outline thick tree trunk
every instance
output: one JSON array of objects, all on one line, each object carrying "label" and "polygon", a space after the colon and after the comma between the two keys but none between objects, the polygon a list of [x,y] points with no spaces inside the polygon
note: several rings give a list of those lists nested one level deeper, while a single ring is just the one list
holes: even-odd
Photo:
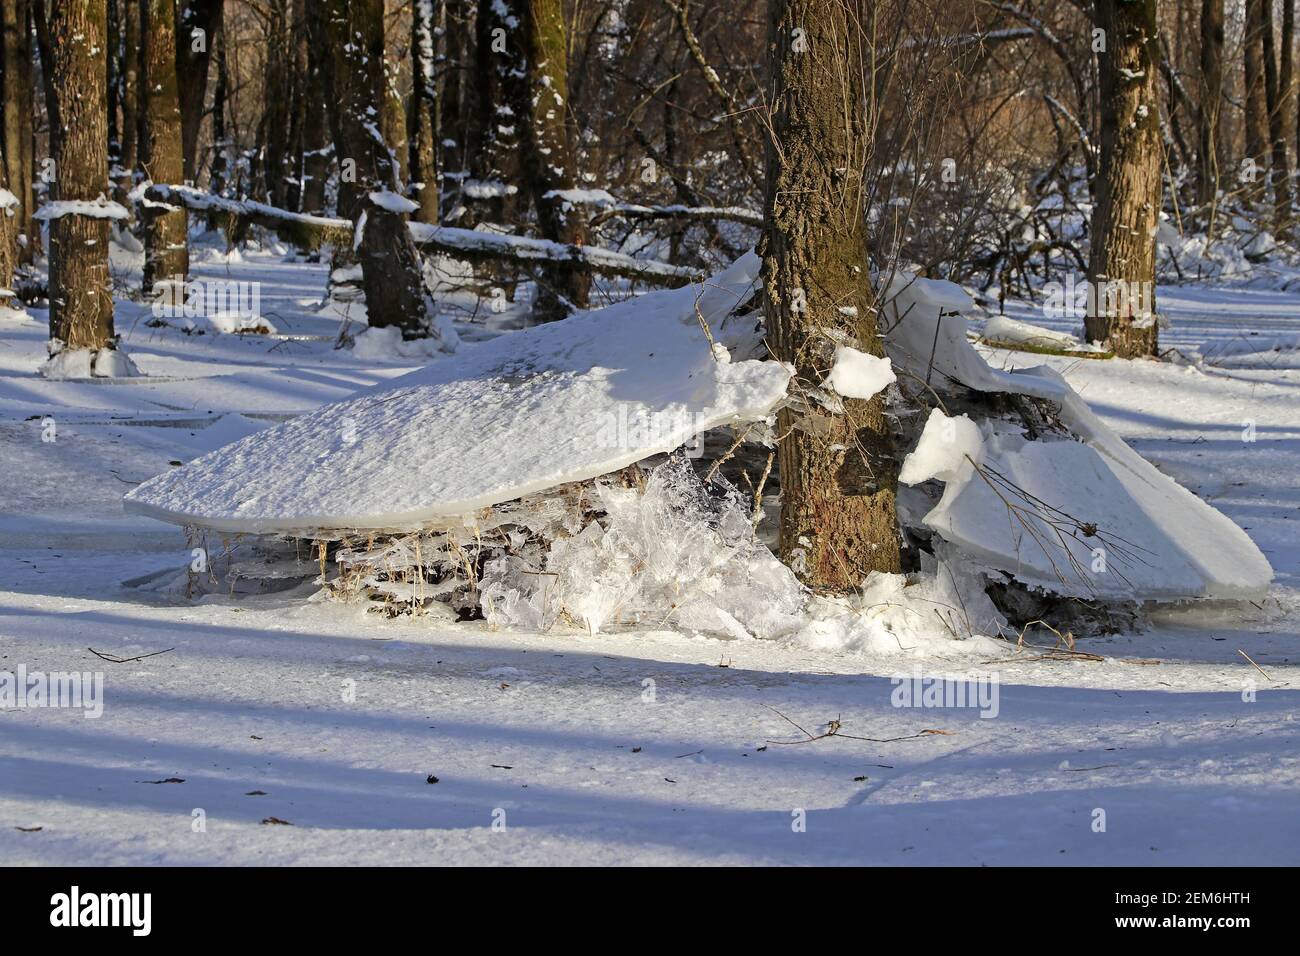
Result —
[{"label": "thick tree trunk", "polygon": [[[537,214],[539,232],[545,239],[566,244],[581,245],[586,241],[586,223],[582,209],[555,194],[575,187],[575,168],[567,121],[567,42],[562,0],[525,0],[520,9],[524,26],[524,75],[511,77],[509,100],[516,116],[525,119],[522,164],[524,183]],[[587,274],[549,270],[543,271],[533,317],[545,321],[561,318],[574,309],[587,308],[590,284]]]},{"label": "thick tree trunk", "polygon": [[[340,212],[354,221],[360,234],[358,251],[370,327],[399,327],[405,339],[427,337],[434,333],[432,306],[425,293],[419,255],[410,234],[406,215],[398,210],[402,202],[393,194],[398,185],[393,157],[375,121],[375,108],[385,93],[383,0],[320,0],[320,20],[313,26],[322,33],[329,59],[330,119],[338,159],[347,190],[340,188]],[[346,182],[350,169],[355,171],[355,183]]]},{"label": "thick tree trunk", "polygon": [[1094,293],[1084,325],[1088,340],[1107,343],[1117,355],[1128,358],[1155,355],[1158,348],[1154,293],[1155,235],[1161,198],[1160,134],[1157,98],[1159,55],[1156,0],[1097,0],[1096,9],[1097,24],[1107,38],[1106,50],[1099,55],[1101,128],[1097,198],[1092,219],[1089,279]]},{"label": "thick tree trunk", "polygon": [[483,213],[489,221],[504,225],[516,224],[521,210],[518,184],[521,178],[520,152],[527,113],[516,117],[511,101],[512,83],[519,85],[527,71],[523,21],[509,8],[496,0],[480,0],[476,20],[475,85],[479,118],[472,132],[470,172],[484,198]]},{"label": "thick tree trunk", "polygon": [[1294,37],[1293,0],[1281,0],[1283,17],[1281,44],[1276,43],[1271,0],[1263,0],[1263,43],[1266,99],[1270,142],[1270,165],[1274,204],[1273,231],[1278,238],[1287,239],[1291,221],[1292,191],[1288,148],[1294,132],[1290,125],[1293,121],[1292,46]]},{"label": "thick tree trunk", "polygon": [[414,199],[420,207],[413,218],[426,223],[438,223],[440,189],[437,160],[438,156],[438,110],[436,65],[438,48],[436,28],[444,16],[443,0],[414,0],[412,11],[411,55],[412,59],[412,95],[408,112],[409,178]]},{"label": "thick tree trunk", "polygon": [[0,62],[3,66],[3,90],[0,96],[0,141],[2,145],[8,188],[19,201],[12,221],[16,233],[27,240],[19,248],[18,257],[21,262],[32,262],[39,248],[40,234],[32,217],[35,210],[33,191],[35,152],[34,125],[35,112],[32,47],[30,33],[30,0],[3,0],[0,4]]},{"label": "thick tree trunk", "polygon": [[[1220,186],[1221,178],[1222,137],[1220,123],[1223,86],[1224,0],[1202,0],[1200,23],[1200,74],[1198,116],[1198,144],[1197,199],[1199,205],[1211,210]],[[1212,222],[1212,211],[1206,211],[1205,222]]]},{"label": "thick tree trunk", "polygon": [[[54,161],[58,173],[52,188],[55,201],[93,201],[104,195],[108,176],[105,73],[106,37],[106,0],[49,0],[46,25],[51,53],[49,64],[51,86],[57,113],[57,125],[51,129]],[[50,221],[49,317],[52,355],[65,348],[98,350],[114,347],[113,307],[108,262],[108,220],[67,213]]]},{"label": "thick tree trunk", "polygon": [[[139,145],[139,162],[146,178],[157,183],[177,183],[185,178],[183,155],[182,122],[177,89],[175,15],[174,0],[141,0],[141,35],[144,45],[143,67],[140,87],[142,91],[142,127]],[[183,282],[188,272],[187,215],[184,209],[171,210],[145,206],[143,210],[145,256],[142,289],[149,296],[160,282],[179,280]]]},{"label": "thick tree trunk", "polygon": [[[768,226],[761,245],[768,334],[776,357],[795,365],[798,389],[819,390],[833,363],[837,336],[876,356],[885,355],[875,322],[874,296],[870,285],[863,208],[866,98],[864,37],[853,26],[864,11],[862,0],[769,0],[773,141],[768,144],[765,210]],[[780,412],[781,555],[812,588],[842,591],[858,587],[870,571],[899,571],[900,559],[895,503],[897,472],[883,394],[869,400],[843,399],[843,413],[833,413],[812,399]]]},{"label": "thick tree trunk", "polygon": [[227,189],[230,162],[228,152],[232,145],[228,140],[226,117],[226,108],[229,89],[229,77],[227,51],[224,24],[224,10],[219,13],[213,28],[212,38],[216,75],[213,87],[212,122],[212,159],[209,180],[209,190],[216,195],[224,195]]},{"label": "thick tree trunk", "polygon": [[1257,194],[1263,184],[1262,172],[1268,166],[1269,134],[1265,87],[1263,45],[1265,0],[1245,0],[1245,34],[1243,40],[1243,57],[1245,84],[1245,113],[1244,117],[1246,160],[1254,180],[1247,179],[1248,194]]},{"label": "thick tree trunk", "polygon": [[182,151],[186,181],[195,181],[201,164],[197,146],[204,113],[210,60],[215,34],[222,10],[222,0],[179,0],[176,16],[176,67],[179,107],[182,121]]}]

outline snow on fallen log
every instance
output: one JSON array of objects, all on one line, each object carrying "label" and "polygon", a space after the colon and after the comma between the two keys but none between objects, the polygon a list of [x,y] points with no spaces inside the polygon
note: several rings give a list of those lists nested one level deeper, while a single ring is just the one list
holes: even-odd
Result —
[{"label": "snow on fallen log", "polygon": [[[1193,599],[1259,599],[1267,592],[1273,569],[1243,529],[1147,462],[1100,420],[1057,371],[1045,366],[1006,372],[991,368],[966,339],[963,313],[974,307],[966,293],[953,283],[896,274],[886,288],[886,347],[904,383],[919,383],[953,405],[971,392],[988,396],[1020,396],[1046,410],[1050,418],[1033,427],[1010,415],[986,412],[979,421],[980,440],[972,445],[969,422],[934,411],[915,451],[903,464],[902,477],[913,484],[931,477],[945,481],[941,496],[920,521],[989,576],[1052,593],[1113,601],[1164,601]],[[945,440],[926,442],[933,428]]]},{"label": "snow on fallen log", "polygon": [[742,358],[752,343],[754,320],[729,321],[729,314],[750,297],[757,283],[759,259],[751,253],[703,285],[655,293],[464,348],[455,356],[259,433],[144,483],[126,497],[127,510],[177,523],[233,532],[288,533],[336,538],[348,530],[409,531],[439,525],[474,523],[479,510],[567,483],[591,479],[676,448],[711,427],[766,419],[785,395],[791,372],[783,364]]},{"label": "snow on fallen log", "polygon": [[60,200],[47,202],[33,213],[33,218],[40,221],[51,221],[68,216],[78,216],[95,219],[122,220],[129,218],[129,211],[119,204],[107,199],[102,194],[93,201],[81,200]]},{"label": "snow on fallen log", "polygon": [[[511,261],[530,264],[547,263],[662,285],[677,285],[702,278],[696,269],[653,260],[644,260],[595,246],[570,245],[534,238],[412,222],[408,224],[415,243],[425,253],[438,252],[469,261]],[[354,225],[347,219],[296,213],[250,200],[234,200],[210,194],[193,187],[155,184],[143,191],[149,201],[184,205],[188,209],[242,219],[275,232],[281,238],[301,248],[314,249],[325,243],[352,242]],[[374,193],[371,198],[402,211],[394,202],[409,202],[391,193]]]}]

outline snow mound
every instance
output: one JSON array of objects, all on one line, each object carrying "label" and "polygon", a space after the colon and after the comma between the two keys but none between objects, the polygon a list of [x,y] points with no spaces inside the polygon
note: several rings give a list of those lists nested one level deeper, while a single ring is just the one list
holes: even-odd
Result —
[{"label": "snow mound", "polygon": [[107,379],[138,377],[142,374],[125,352],[115,348],[89,349],[69,349],[58,347],[62,344],[52,340],[50,346],[52,350],[50,357],[39,369],[39,375],[50,380]]},{"label": "snow mound", "polygon": [[[961,461],[941,440],[923,438],[907,477],[948,474],[941,501],[924,518],[924,524],[980,568],[1056,593],[1136,602],[1199,598],[1256,600],[1266,594],[1273,570],[1254,542],[1231,520],[1156,469],[1109,429],[1054,369],[1044,366],[1004,373],[989,366],[967,341],[962,317],[946,313],[973,308],[969,298],[960,306],[955,284],[899,274],[888,286],[886,347],[893,361],[933,387],[957,396],[962,390],[1020,395],[1045,403],[1069,434],[1030,439],[1022,426],[991,417],[984,423],[983,460]],[[926,421],[926,434],[938,419]]]},{"label": "snow mound", "polygon": [[894,382],[896,378],[889,359],[875,356],[847,346],[841,346],[836,349],[834,366],[829,376],[829,384],[840,395],[851,398],[870,399]]},{"label": "snow mound", "polygon": [[592,507],[605,513],[573,536],[554,541],[540,568],[522,556],[505,555],[487,564],[482,582],[482,606],[489,623],[544,632],[561,619],[595,633],[611,624],[667,625],[729,637],[776,637],[795,628],[806,594],[792,572],[755,538],[749,505],[735,490],[717,483],[711,495],[683,456],[675,456],[651,471],[643,489],[598,483]]},{"label": "snow mound", "polygon": [[[455,521],[484,507],[562,484],[606,474],[655,454],[670,451],[710,427],[764,419],[784,397],[791,371],[776,362],[737,359],[752,343],[752,323],[730,323],[725,320],[754,290],[761,261],[751,252],[705,283],[651,294],[463,348],[454,360],[438,359],[428,366],[259,433],[144,483],[125,497],[126,510],[174,522],[238,532],[314,532],[342,529],[399,530]],[[733,361],[720,362],[711,349],[702,321],[715,341],[729,348]]]}]

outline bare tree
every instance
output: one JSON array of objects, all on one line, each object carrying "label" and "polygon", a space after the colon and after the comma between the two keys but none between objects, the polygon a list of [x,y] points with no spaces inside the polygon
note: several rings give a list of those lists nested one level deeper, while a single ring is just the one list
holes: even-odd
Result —
[{"label": "bare tree", "polygon": [[[875,300],[869,277],[864,216],[864,159],[869,149],[867,76],[870,37],[860,30],[871,5],[863,0],[770,0],[772,135],[768,145],[765,208],[767,227],[761,247],[769,340],[778,358],[795,366],[798,388],[808,395],[821,389],[838,341],[881,357],[884,353],[875,320]],[[900,558],[895,511],[897,472],[883,394],[870,400],[844,399],[842,413],[812,399],[780,412],[779,462],[782,485],[780,553],[812,587],[841,590],[857,587],[869,571],[898,571]]]},{"label": "bare tree", "polygon": [[[174,0],[141,0],[141,36],[143,44],[141,127],[139,162],[146,178],[158,183],[172,184],[181,182],[185,177],[181,110],[178,97]],[[188,272],[187,214],[183,208],[168,208],[145,204],[143,210],[145,257],[142,289],[148,296],[160,282],[178,280],[183,282]]]}]

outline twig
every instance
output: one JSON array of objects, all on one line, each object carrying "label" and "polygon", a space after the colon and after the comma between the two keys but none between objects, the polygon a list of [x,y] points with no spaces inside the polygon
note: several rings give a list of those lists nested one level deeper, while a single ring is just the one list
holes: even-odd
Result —
[{"label": "twig", "polygon": [[128,658],[123,658],[113,654],[100,652],[92,648],[88,647],[89,651],[107,662],[120,664],[134,662],[173,651],[175,647]]}]

